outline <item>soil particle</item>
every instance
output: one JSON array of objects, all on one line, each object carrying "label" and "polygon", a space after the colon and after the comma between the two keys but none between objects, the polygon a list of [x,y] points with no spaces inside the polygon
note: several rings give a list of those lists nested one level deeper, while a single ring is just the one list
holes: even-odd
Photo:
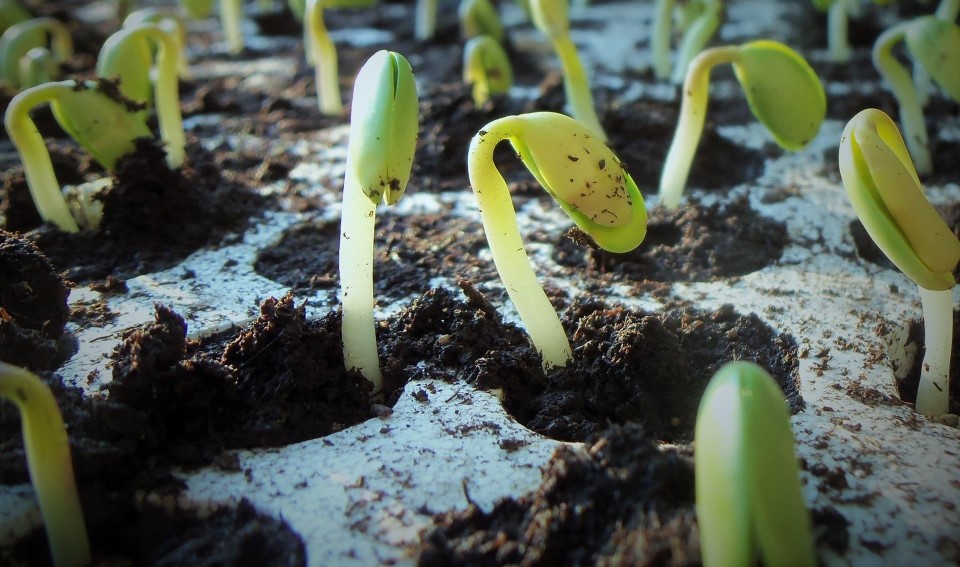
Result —
[{"label": "soil particle", "polygon": [[563,314],[575,357],[567,367],[549,371],[545,377],[528,363],[518,368],[513,358],[486,360],[476,378],[480,387],[505,390],[504,406],[516,420],[538,433],[563,441],[581,441],[606,428],[609,423],[641,423],[650,436],[662,441],[681,442],[692,440],[698,404],[706,384],[722,364],[734,360],[752,360],[767,369],[784,390],[793,412],[802,409],[803,403],[798,393],[796,343],[790,335],[776,333],[754,314],[740,315],[729,304],[710,312],[684,306],[654,314],[591,301],[575,301]]},{"label": "soil particle", "polygon": [[624,426],[613,426],[587,440],[587,450],[562,446],[544,469],[542,486],[531,496],[501,501],[488,513],[473,505],[465,511],[444,513],[435,518],[437,528],[425,536],[417,563],[425,567],[444,565],[687,565],[699,562],[699,534],[695,522],[693,465],[689,454],[673,449],[660,449],[637,423]]},{"label": "soil particle", "polygon": [[67,304],[69,285],[56,271],[50,261],[33,243],[17,234],[0,229],[0,298],[0,360],[34,371],[54,369],[69,355],[70,340],[64,341],[64,328],[70,313]]},{"label": "soil particle", "polygon": [[[594,245],[590,239],[573,238],[560,241],[554,251],[554,259],[562,265],[605,273],[635,281],[652,280],[662,282],[687,281],[709,281],[751,273],[776,262],[780,257],[788,240],[785,226],[781,223],[764,217],[755,212],[745,197],[728,202],[705,205],[694,199],[687,205],[671,211],[658,206],[649,212],[647,234],[642,244],[634,251],[624,254],[609,253]],[[579,245],[587,242],[587,248]]]}]

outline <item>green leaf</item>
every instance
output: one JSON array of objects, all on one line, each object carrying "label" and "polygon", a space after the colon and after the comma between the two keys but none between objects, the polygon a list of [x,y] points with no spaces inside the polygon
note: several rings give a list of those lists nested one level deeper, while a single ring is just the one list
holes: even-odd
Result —
[{"label": "green leaf", "polygon": [[960,26],[931,15],[918,18],[910,23],[907,29],[905,40],[910,53],[922,66],[938,85],[953,99],[960,102]]},{"label": "green leaf", "polygon": [[579,121],[562,114],[547,112],[537,112],[517,116],[521,133],[509,139],[529,170],[583,231],[589,233],[599,246],[611,252],[622,253],[635,249],[645,237],[647,219],[645,207],[641,193],[612,150],[597,136]]},{"label": "green leaf", "polygon": [[413,72],[408,62],[402,55],[382,49],[373,55],[360,70],[355,82],[350,125],[349,159],[365,194],[377,204],[382,199],[389,205],[395,203],[403,195],[411,172],[417,137],[419,121],[418,99]]},{"label": "green leaf", "polygon": [[50,103],[56,120],[67,133],[90,152],[99,163],[109,170],[113,170],[117,160],[135,149],[134,139],[153,136],[138,108],[125,101],[121,101],[115,93],[105,94],[95,83],[86,82],[74,90],[63,94]]},{"label": "green leaf", "polygon": [[766,565],[816,565],[810,518],[803,500],[792,432],[783,394],[767,372],[753,362],[726,363],[712,378],[703,396],[698,413],[695,434],[696,501],[704,565],[751,565],[754,561],[757,546]]},{"label": "green leaf", "polygon": [[819,78],[802,56],[781,43],[768,40],[748,42],[740,47],[739,54],[733,64],[735,73],[743,88],[752,112],[769,130],[777,143],[787,150],[797,150],[809,143],[816,135],[826,115],[826,96]]},{"label": "green leaf", "polygon": [[879,109],[866,109],[857,114],[845,127],[840,143],[839,160],[840,173],[850,201],[864,227],[886,256],[902,271],[922,287],[932,290],[946,290],[956,285],[952,272],[960,259],[960,242],[926,198],[910,159],[908,151],[893,120]]}]

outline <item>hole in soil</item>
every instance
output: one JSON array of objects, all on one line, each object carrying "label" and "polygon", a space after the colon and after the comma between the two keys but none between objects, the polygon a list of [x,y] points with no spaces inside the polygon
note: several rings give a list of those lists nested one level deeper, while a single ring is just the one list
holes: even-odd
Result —
[{"label": "hole in soil", "polygon": [[479,361],[478,385],[483,388],[502,388],[505,393],[504,406],[518,422],[543,435],[563,441],[582,441],[604,429],[611,423],[639,422],[654,439],[670,442],[686,442],[692,439],[699,401],[708,381],[720,366],[732,360],[751,360],[767,369],[784,391],[794,412],[803,407],[798,388],[796,344],[791,335],[777,333],[753,314],[740,315],[729,304],[711,312],[689,307],[680,307],[658,313],[629,310],[596,302],[576,302],[566,310],[567,331],[574,351],[574,360],[567,368],[550,371],[540,384],[526,370],[519,372],[511,360],[502,360],[494,353]]},{"label": "hole in soil", "polygon": [[[193,510],[168,511],[156,506],[136,506],[127,501],[119,502],[102,499],[85,507],[94,565],[255,565],[302,566],[306,564],[305,546],[300,538],[285,522],[259,513],[247,500],[242,500],[237,507],[221,507],[209,515]],[[44,529],[37,529],[11,547],[0,549],[0,563],[7,565],[23,565],[46,566],[52,564]]]},{"label": "hole in soil", "polygon": [[[419,215],[382,215],[376,220],[374,284],[377,297],[395,300],[416,295],[431,287],[431,279],[441,276],[455,280],[464,276],[474,280],[485,280],[498,277],[492,262],[480,259],[479,254],[488,247],[480,220],[456,217],[445,211],[437,214]],[[257,273],[292,288],[296,292],[339,287],[339,220],[316,225],[310,224],[296,226],[285,232],[278,243],[260,252],[255,265]]]},{"label": "hole in soil", "polygon": [[[887,340],[887,357],[891,362],[897,382],[898,393],[903,401],[914,404],[916,400],[925,349],[924,344],[924,323],[922,318],[912,320],[895,328]],[[954,309],[953,322],[953,345],[951,350],[950,391],[948,413],[960,414],[960,311]]]},{"label": "hole in soil", "polygon": [[[859,219],[854,219],[849,223],[849,228],[858,256],[868,262],[884,268],[898,270],[881,250],[869,235]],[[944,205],[934,206],[946,223],[953,230],[954,234],[960,236],[960,202]],[[954,272],[955,276],[960,275],[960,265]]]},{"label": "hole in soil", "polygon": [[[708,281],[751,273],[776,262],[781,256],[788,239],[785,226],[781,223],[759,215],[750,206],[746,197],[727,203],[704,205],[693,199],[688,205],[671,212],[658,206],[649,211],[647,236],[637,249],[625,254],[612,254],[596,247],[589,238],[562,239],[556,246],[553,257],[559,264],[573,268],[593,270],[617,275],[635,281],[651,280],[661,282],[688,281]],[[577,242],[585,242],[586,246],[579,246]]]}]

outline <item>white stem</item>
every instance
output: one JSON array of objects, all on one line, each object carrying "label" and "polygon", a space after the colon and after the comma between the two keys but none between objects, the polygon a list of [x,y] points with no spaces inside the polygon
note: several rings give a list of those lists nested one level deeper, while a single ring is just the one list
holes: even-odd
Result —
[{"label": "white stem", "polygon": [[848,62],[853,54],[849,44],[848,37],[848,19],[850,3],[846,0],[835,0],[829,7],[827,16],[828,22],[828,47],[830,59],[835,62]]},{"label": "white stem", "polygon": [[939,416],[948,413],[950,360],[952,348],[953,314],[954,304],[951,290],[933,291],[918,286],[920,292],[924,316],[925,334],[925,352],[921,368],[920,382],[915,406],[918,413],[930,416]]},{"label": "white stem", "polygon": [[677,59],[671,79],[674,83],[679,84],[683,82],[688,68],[692,59],[702,51],[719,26],[722,7],[718,0],[708,0],[704,2],[703,12],[690,26],[685,32],[678,48]]},{"label": "white stem", "polygon": [[325,26],[323,11],[326,3],[321,0],[306,0],[305,26],[307,42],[305,51],[309,54],[315,68],[315,79],[318,103],[321,113],[332,116],[343,114],[343,107],[339,87],[338,64],[336,48]]},{"label": "white stem", "polygon": [[241,20],[243,16],[242,0],[220,0],[220,18],[223,35],[229,52],[236,54],[242,52],[244,45],[244,41],[241,24]]},{"label": "white stem", "polygon": [[435,34],[437,11],[437,0],[417,0],[415,16],[415,38],[422,41],[428,40],[433,38]]},{"label": "white stem", "polygon": [[575,47],[568,34],[553,39],[554,48],[562,64],[565,94],[572,116],[592,131],[605,142],[608,138],[596,113],[588,78]]},{"label": "white stem", "polygon": [[497,169],[493,159],[493,151],[499,142],[519,136],[519,132],[513,125],[512,116],[489,123],[485,128],[487,133],[473,137],[468,152],[468,167],[470,182],[477,198],[486,236],[499,275],[535,347],[541,352],[544,369],[565,365],[572,357],[572,351],[558,316],[542,288],[531,266],[517,225],[516,214],[508,187]]},{"label": "white stem", "polygon": [[674,0],[656,0],[654,11],[654,19],[652,23],[651,49],[653,61],[653,65],[656,78],[663,80],[669,78],[671,73],[670,60],[670,42],[672,27],[672,13],[674,5]]},{"label": "white stem", "polygon": [[373,264],[374,260],[374,237],[376,214],[376,204],[368,198],[362,189],[348,157],[346,166],[341,223],[339,269],[341,283],[343,316],[342,329],[344,360],[346,369],[356,369],[374,384],[374,396],[382,393],[383,384],[379,363],[374,316]]}]

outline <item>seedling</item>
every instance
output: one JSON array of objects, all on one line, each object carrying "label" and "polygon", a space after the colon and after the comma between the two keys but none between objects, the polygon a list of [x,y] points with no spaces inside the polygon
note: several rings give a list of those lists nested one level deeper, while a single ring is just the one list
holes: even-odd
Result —
[{"label": "seedling", "polygon": [[306,0],[304,28],[304,44],[308,62],[314,65],[317,95],[320,111],[326,115],[336,116],[344,113],[339,87],[338,67],[336,47],[330,37],[324,23],[323,10],[327,8],[348,7],[366,7],[374,5],[377,0]]},{"label": "seedling", "polygon": [[674,9],[676,0],[657,0],[654,11],[653,32],[651,40],[655,74],[657,78],[663,80],[670,78],[675,83],[682,82],[690,62],[704,47],[720,26],[723,9],[721,0],[692,0],[685,5],[687,20],[678,51],[676,64],[671,71],[669,53]]},{"label": "seedling", "polygon": [[464,39],[468,39],[482,35],[488,36],[499,42],[503,41],[504,35],[504,29],[495,6],[488,0],[461,0],[458,10],[461,34]]},{"label": "seedling", "polygon": [[529,4],[532,18],[536,27],[549,38],[562,66],[565,96],[573,117],[585,125],[605,142],[607,137],[596,114],[587,76],[575,47],[569,35],[569,7],[567,1],[547,0],[530,0]]},{"label": "seedling", "polygon": [[244,15],[243,0],[219,0],[219,10],[221,26],[228,52],[235,54],[239,54],[243,49],[245,42],[241,25],[241,21]]},{"label": "seedling", "polygon": [[190,19],[202,19],[211,15],[215,4],[214,0],[180,0],[179,2]]},{"label": "seedling", "polygon": [[20,22],[30,19],[33,16],[16,0],[0,0],[0,35],[10,27]]},{"label": "seedling", "polygon": [[403,194],[410,176],[416,145],[419,117],[418,100],[413,72],[407,60],[400,54],[382,50],[373,55],[358,72],[354,88],[341,220],[340,258],[339,265],[342,295],[344,360],[346,369],[356,369],[374,384],[374,396],[382,395],[383,383],[379,365],[373,309],[374,305],[373,284],[374,238],[376,207],[382,201],[389,205],[396,203]]},{"label": "seedling", "polygon": [[905,139],[917,171],[924,175],[932,172],[933,166],[928,145],[929,141],[920,98],[910,74],[893,53],[893,47],[903,40],[910,55],[942,89],[953,99],[960,102],[960,26],[952,22],[930,15],[897,24],[882,33],[874,43],[872,54],[874,65],[890,86],[899,105],[900,117]]},{"label": "seedling", "polygon": [[823,87],[816,74],[803,57],[782,43],[761,39],[738,46],[725,46],[706,49],[691,61],[682,89],[683,95],[677,128],[666,158],[659,189],[661,205],[671,210],[678,206],[703,129],[709,97],[709,74],[714,66],[724,63],[731,63],[753,114],[769,131],[778,145],[787,150],[797,150],[809,143],[817,133],[826,113],[826,99]]},{"label": "seedling", "polygon": [[[131,27],[125,27],[112,35],[105,41],[98,58],[97,73],[103,77],[120,79],[120,88],[125,96],[135,101],[147,103],[152,99],[155,103],[161,137],[166,147],[168,165],[172,168],[179,168],[184,162],[186,141],[181,112],[178,85],[178,65],[181,47],[175,27],[145,23]],[[156,48],[156,82],[151,86],[150,71],[154,59],[151,50],[151,45]]]},{"label": "seedling", "polygon": [[90,152],[98,162],[112,172],[119,157],[135,151],[134,139],[152,135],[141,113],[142,107],[122,98],[118,93],[105,94],[96,83],[67,80],[43,84],[23,90],[12,99],[5,113],[5,128],[19,154],[32,198],[42,219],[53,223],[62,231],[75,232],[80,228],[63,197],[44,141],[29,114],[30,110],[44,103],[50,104],[55,118],[64,130],[76,141]]},{"label": "seedling", "polygon": [[713,376],[704,393],[699,407],[695,430],[695,473],[696,507],[703,563],[707,567],[757,564],[758,552],[764,565],[817,566],[812,534],[811,519],[804,503],[789,416],[781,390],[765,370],[752,362],[739,361],[726,364]]},{"label": "seedling", "polygon": [[[37,47],[50,52],[56,68],[73,55],[73,41],[68,29],[61,21],[47,17],[42,17],[23,21],[9,27],[0,38],[0,79],[16,89],[29,87],[35,85],[24,81],[21,71],[21,60]],[[34,61],[46,57],[35,52],[30,56]],[[33,63],[25,63],[29,70]]]},{"label": "seedling", "polygon": [[174,34],[178,44],[177,48],[178,58],[178,75],[185,78],[189,76],[189,65],[186,59],[186,51],[187,33],[185,20],[174,13],[154,8],[142,8],[130,14],[124,21],[123,26],[132,28],[144,24],[156,24],[169,33]]},{"label": "seedling", "polygon": [[857,114],[845,127],[840,143],[839,164],[841,176],[851,203],[867,232],[891,261],[919,286],[925,325],[925,352],[915,410],[920,414],[938,416],[948,413],[950,355],[952,347],[953,313],[952,289],[956,283],[952,272],[960,259],[960,242],[926,198],[904,141],[893,120],[879,109],[866,109]]},{"label": "seedling", "polygon": [[76,486],[66,430],[60,410],[52,393],[39,377],[18,367],[0,361],[0,397],[8,399],[16,405],[21,415],[22,432],[29,473],[44,522],[54,565],[58,567],[84,567],[91,562],[91,553],[81,505]]},{"label": "seedling", "polygon": [[589,234],[600,247],[613,253],[623,253],[635,249],[646,235],[646,211],[641,193],[616,156],[593,130],[565,115],[549,112],[537,112],[502,118],[489,123],[472,139],[468,152],[469,179],[477,198],[485,232],[498,272],[536,348],[541,352],[545,369],[564,365],[572,358],[572,351],[559,319],[539,283],[524,249],[508,187],[493,161],[494,148],[502,141],[508,140],[530,172],[581,230]]},{"label": "seedling", "polygon": [[508,92],[513,83],[513,73],[507,54],[498,42],[489,36],[481,35],[470,39],[465,45],[463,59],[463,82],[472,85],[472,95],[475,106],[479,107],[486,103],[492,94],[503,94]]},{"label": "seedling", "polygon": [[415,35],[416,39],[423,41],[431,39],[434,37],[436,29],[436,22],[438,5],[437,0],[417,0],[415,15]]}]

